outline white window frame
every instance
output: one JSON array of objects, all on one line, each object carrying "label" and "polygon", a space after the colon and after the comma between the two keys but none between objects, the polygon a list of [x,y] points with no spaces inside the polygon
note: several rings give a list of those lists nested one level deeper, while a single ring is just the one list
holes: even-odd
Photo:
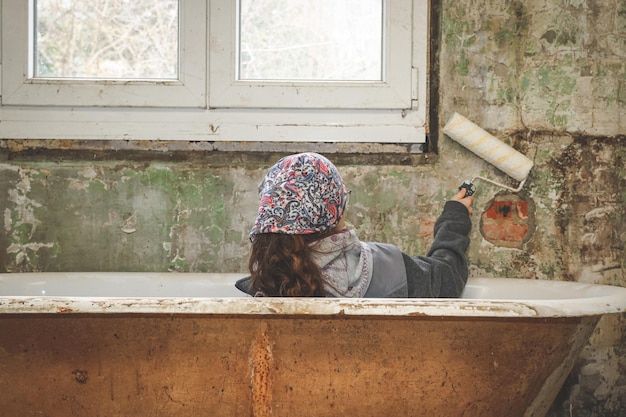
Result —
[{"label": "white window frame", "polygon": [[1,0],[1,19],[0,116],[0,139],[102,139],[243,141],[423,143],[426,137],[426,93],[428,21],[428,0],[387,0],[386,18],[388,27],[393,28],[385,40],[387,48],[385,79],[377,83],[270,83],[235,81],[235,39],[234,0],[181,0],[181,44],[180,81],[86,81],[33,79],[28,67],[29,23],[29,0]]},{"label": "white window frame", "polygon": [[72,79],[49,79],[33,78],[33,66],[29,64],[29,57],[32,53],[32,20],[33,0],[4,0],[2,6],[3,10],[2,33],[3,67],[2,90],[2,105],[48,106],[115,107],[205,107],[206,78],[203,73],[207,54],[204,42],[196,42],[205,37],[203,18],[206,14],[206,0],[185,0],[180,2],[180,45],[181,61],[178,80],[94,80]]},{"label": "white window frame", "polygon": [[411,5],[411,0],[396,1],[386,1],[384,16],[386,32],[384,41],[383,76],[382,81],[360,82],[327,82],[261,81],[237,80],[237,37],[231,23],[237,20],[237,1],[229,0],[211,1],[210,20],[210,37],[211,41],[209,77],[210,81],[209,104],[210,108],[264,108],[271,102],[273,108],[337,108],[370,109],[406,109],[412,107],[411,83],[412,53],[411,25],[412,13],[406,13],[406,7]]}]

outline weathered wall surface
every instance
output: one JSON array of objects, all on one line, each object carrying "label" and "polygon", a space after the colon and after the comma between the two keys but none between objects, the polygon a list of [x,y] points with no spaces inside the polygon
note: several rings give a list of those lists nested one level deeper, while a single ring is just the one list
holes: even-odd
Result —
[{"label": "weathered wall surface", "polygon": [[[485,1],[445,1],[442,12],[441,95],[440,115],[444,121],[453,111],[458,111],[485,128],[506,137],[511,134],[511,144],[536,161],[526,193],[520,195],[535,206],[535,229],[519,251],[483,243],[477,235],[470,250],[474,273],[599,283],[626,286],[626,167],[626,1],[561,0]],[[624,317],[612,317],[603,320],[551,410],[551,416],[626,416],[626,327]],[[451,169],[457,163],[456,146],[445,139],[441,145],[442,165],[449,164]],[[478,200],[478,207],[485,207],[482,195]]]},{"label": "weathered wall surface", "polygon": [[[524,191],[515,197],[491,185],[479,183],[469,255],[473,275],[569,280],[626,286],[626,5],[625,1],[559,0],[506,1],[485,0],[441,1],[441,40],[439,61],[439,125],[456,110],[529,156],[536,162]],[[0,236],[0,271],[211,271],[238,272],[246,270],[248,248],[247,235],[256,211],[256,187],[273,155],[251,161],[242,149],[240,157],[214,158],[190,143],[187,156],[167,158],[167,151],[144,151],[144,144],[110,142],[109,148],[141,149],[139,158],[126,151],[104,156],[89,145],[56,141],[46,145],[7,141],[0,143],[0,210],[4,219]],[[503,175],[447,138],[441,136],[437,153],[412,166],[330,154],[337,162],[352,193],[348,218],[363,239],[392,242],[408,253],[419,254],[428,250],[434,223],[444,203],[461,181],[479,173],[505,182]],[[549,416],[619,417],[626,414],[626,317],[603,318]],[[486,232],[497,230],[493,223],[506,227],[524,222],[526,231],[498,235],[498,241],[485,239]],[[493,208],[517,199],[528,209],[511,218]],[[316,144],[299,150],[318,150]]]}]

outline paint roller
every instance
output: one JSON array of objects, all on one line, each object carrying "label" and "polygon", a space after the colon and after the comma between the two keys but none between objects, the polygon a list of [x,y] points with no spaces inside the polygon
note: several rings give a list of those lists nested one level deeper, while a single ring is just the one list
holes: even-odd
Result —
[{"label": "paint roller", "polygon": [[519,182],[517,189],[481,176],[476,176],[471,180],[466,180],[458,189],[466,188],[466,196],[474,195],[476,188],[474,184],[476,180],[481,180],[514,192],[519,192],[525,183],[533,164],[531,160],[510,146],[501,141],[458,113],[454,113],[443,129],[444,133],[452,139]]}]

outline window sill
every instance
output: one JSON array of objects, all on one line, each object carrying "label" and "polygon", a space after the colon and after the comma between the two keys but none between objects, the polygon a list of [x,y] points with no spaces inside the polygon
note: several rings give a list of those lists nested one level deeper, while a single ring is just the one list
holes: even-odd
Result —
[{"label": "window sill", "polygon": [[18,140],[4,139],[0,141],[0,160],[17,161],[49,161],[53,162],[76,161],[132,161],[149,162],[156,161],[203,163],[212,166],[264,166],[273,164],[279,158],[289,154],[307,151],[321,152],[339,165],[361,164],[366,165],[398,165],[409,166],[429,164],[436,160],[436,154],[425,152],[426,144],[358,143],[312,143],[290,142],[222,142],[188,141],[98,140],[74,140],[22,139]]}]

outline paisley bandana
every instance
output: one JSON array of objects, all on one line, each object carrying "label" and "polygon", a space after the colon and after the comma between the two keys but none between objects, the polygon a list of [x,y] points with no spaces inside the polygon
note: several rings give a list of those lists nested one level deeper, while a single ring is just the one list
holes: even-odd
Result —
[{"label": "paisley bandana", "polygon": [[256,234],[269,233],[296,234],[312,234],[329,230],[337,224],[344,211],[347,194],[343,181],[336,167],[325,157],[316,153],[302,153],[284,157],[271,167],[259,187],[259,193],[260,203],[255,223],[250,234],[252,240]]}]

